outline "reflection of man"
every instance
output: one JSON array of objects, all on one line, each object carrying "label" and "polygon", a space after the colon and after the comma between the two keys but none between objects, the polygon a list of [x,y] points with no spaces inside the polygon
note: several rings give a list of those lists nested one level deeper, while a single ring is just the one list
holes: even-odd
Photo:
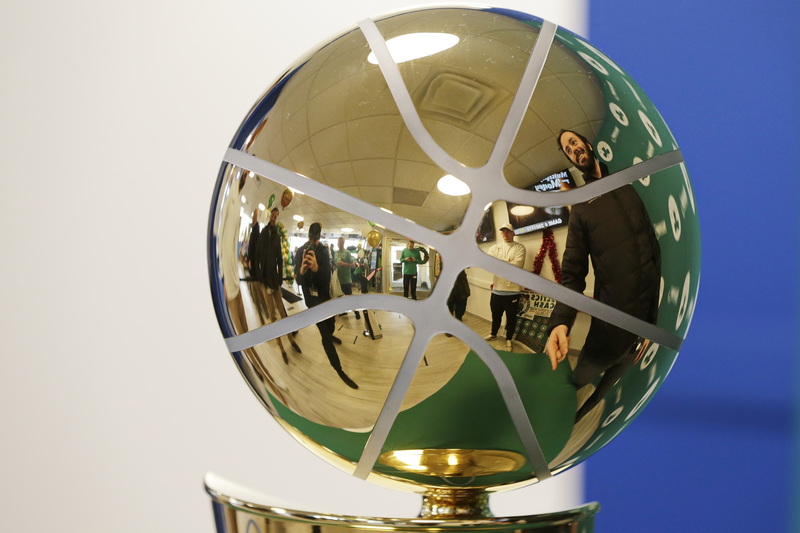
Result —
[{"label": "reflection of man", "polygon": [[[581,293],[585,290],[590,258],[594,271],[594,298],[639,319],[655,323],[657,314],[661,264],[660,249],[646,208],[632,185],[626,185],[572,207],[562,267],[562,285]],[[606,372],[596,390],[577,413],[576,420],[588,413],[614,384],[631,361],[632,351],[637,339],[636,335],[592,317],[591,325],[572,376],[575,385],[581,387],[594,381],[601,373]],[[573,131],[565,130],[557,137],[559,147],[573,164],[584,173],[584,181],[589,184],[608,175],[608,168],[596,158],[592,146],[586,138]],[[566,358],[569,347],[569,333],[576,316],[576,310],[558,302],[549,321],[549,336],[545,349],[554,369]]]},{"label": "reflection of man", "polygon": [[257,207],[253,212],[247,248],[247,262],[248,272],[252,277],[254,274],[256,262],[255,258],[258,245],[258,238],[260,234],[260,226],[259,221],[260,211]]},{"label": "reflection of man", "polygon": [[[504,313],[506,317],[506,350],[511,351],[513,347],[512,339],[516,326],[519,302],[522,286],[494,274],[493,285],[490,300],[490,306],[492,318],[491,334],[484,338],[489,341],[496,340]],[[515,241],[515,234],[511,225],[507,223],[501,226],[500,231],[503,241],[491,247],[489,251],[489,255],[520,268],[524,266],[526,251],[524,245]]]},{"label": "reflection of man", "polygon": [[402,251],[400,258],[403,268],[403,279],[404,297],[408,298],[410,293],[412,300],[417,300],[416,290],[417,284],[417,265],[427,263],[429,257],[427,251],[423,248],[415,248],[415,241],[409,240],[407,248]]},{"label": "reflection of man", "polygon": [[[295,259],[297,283],[302,287],[303,296],[308,309],[331,299],[330,290],[331,270],[328,248],[320,242],[321,232],[321,225],[317,222],[313,222],[309,228],[309,241],[298,250]],[[320,333],[323,347],[331,365],[345,384],[354,389],[358,388],[357,384],[351,380],[343,370],[334,343],[341,344],[341,340],[334,336],[335,326],[335,317],[330,317],[316,324]]]},{"label": "reflection of man", "polygon": [[253,212],[249,238],[247,248],[247,264],[249,279],[250,294],[259,317],[262,323],[266,323],[269,315],[267,304],[263,289],[260,283],[262,282],[259,258],[263,245],[261,237],[261,230],[259,221],[260,211],[257,207]]},{"label": "reflection of man", "polygon": [[273,208],[270,214],[270,218],[268,224],[261,230],[261,238],[263,242],[263,251],[261,269],[263,282],[268,289],[279,289],[282,282],[283,266],[281,248],[281,239],[277,227],[277,219],[279,212],[277,208]]},{"label": "reflection of man", "polygon": [[458,275],[455,281],[447,302],[448,309],[453,316],[459,321],[463,321],[463,317],[466,311],[467,301],[471,293],[466,271],[462,270]]},{"label": "reflection of man", "polygon": [[[279,212],[278,208],[272,208],[268,224],[260,232],[259,252],[258,254],[260,278],[265,288],[266,296],[266,301],[269,317],[272,322],[278,321],[278,315],[282,318],[286,318],[287,314],[283,302],[281,287],[283,279],[283,263],[281,239],[277,226],[277,220]],[[299,353],[302,353],[291,333],[289,339],[292,348]],[[284,361],[288,363],[288,358],[279,337],[278,341]]]},{"label": "reflection of man", "polygon": [[356,267],[353,273],[353,281],[359,284],[359,289],[361,293],[367,293],[366,266],[367,262],[365,252],[363,248],[362,243],[358,243],[356,253]]},{"label": "reflection of man", "polygon": [[[337,242],[338,248],[334,255],[334,263],[341,288],[344,295],[352,295],[352,271],[357,265],[351,254],[344,246],[345,241],[344,237],[339,237]],[[359,310],[355,310],[355,315],[356,319],[360,318]]]}]

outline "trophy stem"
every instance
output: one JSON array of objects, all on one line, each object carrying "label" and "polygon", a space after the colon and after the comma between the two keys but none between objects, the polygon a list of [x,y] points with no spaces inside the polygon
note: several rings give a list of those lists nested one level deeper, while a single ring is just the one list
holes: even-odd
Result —
[{"label": "trophy stem", "polygon": [[483,489],[445,488],[429,488],[422,496],[422,506],[419,517],[427,519],[468,518],[489,518],[493,516],[489,506],[489,494]]}]

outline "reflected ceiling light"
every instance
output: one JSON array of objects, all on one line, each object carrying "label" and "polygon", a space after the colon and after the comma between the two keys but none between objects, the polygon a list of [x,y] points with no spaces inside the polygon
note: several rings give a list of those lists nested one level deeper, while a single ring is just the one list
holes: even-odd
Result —
[{"label": "reflected ceiling light", "polygon": [[392,214],[394,213],[390,210],[383,207],[380,207],[380,209],[387,213]]},{"label": "reflected ceiling light", "polygon": [[295,194],[304,195],[304,193],[303,192],[291,187],[288,188]]},{"label": "reflected ceiling light", "polygon": [[354,228],[344,227],[339,229],[345,233],[350,233],[354,231]]},{"label": "reflected ceiling light", "polygon": [[243,194],[241,197],[241,201],[244,205],[246,202],[246,198]]},{"label": "reflected ceiling light", "polygon": [[461,196],[469,194],[470,192],[468,185],[459,179],[452,175],[448,174],[439,179],[437,186],[438,190],[447,195],[452,196]]},{"label": "reflected ceiling light", "polygon": [[519,205],[514,207],[510,210],[510,213],[516,216],[525,216],[529,215],[534,212],[534,207],[530,206],[523,206]]},{"label": "reflected ceiling light", "polygon": [[393,456],[397,459],[407,467],[420,467],[422,464],[422,452],[419,450],[397,450],[393,452]]},{"label": "reflected ceiling light", "polygon": [[[459,41],[458,36],[446,33],[426,33],[422,32],[403,35],[390,39],[386,43],[387,47],[395,63],[399,64],[403,62],[432,55],[450,48],[456,45]],[[367,59],[370,64],[378,64],[375,53],[371,52]]]},{"label": "reflected ceiling light", "polygon": [[266,209],[266,208],[263,203],[259,203],[258,207],[261,211],[265,211]]},{"label": "reflected ceiling light", "polygon": [[293,215],[293,219],[298,222],[304,221],[304,217],[303,217],[300,215]]},{"label": "reflected ceiling light", "polygon": [[489,210],[489,209],[493,204],[493,202],[490,202],[484,207],[483,211],[485,212]]}]

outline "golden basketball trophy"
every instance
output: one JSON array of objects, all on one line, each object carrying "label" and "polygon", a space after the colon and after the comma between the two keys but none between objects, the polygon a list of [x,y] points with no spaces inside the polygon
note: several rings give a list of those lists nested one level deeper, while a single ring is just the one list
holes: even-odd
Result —
[{"label": "golden basketball trophy", "polygon": [[597,504],[540,516],[494,517],[489,509],[489,493],[540,483],[582,461],[608,443],[636,416],[660,386],[675,361],[693,312],[699,277],[699,232],[693,194],[678,146],[655,107],[625,71],[582,38],[534,16],[503,9],[447,6],[419,8],[365,20],[300,59],[255,102],[225,154],[212,202],[209,231],[210,282],[218,320],[235,363],[259,401],[292,436],[328,462],[357,477],[422,494],[421,512],[414,518],[334,516],[233,497],[212,477],[207,480],[219,533],[347,529],[429,531],[480,530],[592,531]]}]

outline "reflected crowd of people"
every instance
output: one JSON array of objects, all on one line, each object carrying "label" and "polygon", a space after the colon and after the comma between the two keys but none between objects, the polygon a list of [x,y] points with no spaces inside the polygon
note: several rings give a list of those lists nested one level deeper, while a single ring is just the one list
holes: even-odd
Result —
[{"label": "reflected crowd of people", "polygon": [[[656,323],[661,266],[659,245],[646,209],[634,186],[626,185],[582,203],[553,210],[567,222],[564,248],[557,283],[580,293],[593,286],[592,297],[644,321]],[[265,225],[260,225],[261,209],[253,210],[243,263],[254,307],[261,324],[270,324],[287,317],[285,299],[294,296],[310,309],[334,298],[359,293],[400,291],[381,284],[381,242],[367,248],[360,242],[354,244],[343,236],[336,237],[336,244],[323,242],[322,223],[313,221],[308,228],[307,241],[289,253],[286,235],[282,235],[277,222],[281,211],[273,206]],[[578,311],[557,301],[546,319],[546,335],[540,346],[520,344],[518,323],[530,291],[519,284],[492,273],[488,289],[488,309],[474,311],[487,325],[486,342],[499,341],[502,329],[507,353],[544,353],[554,371],[571,356],[570,377],[577,391],[590,384],[596,387],[576,413],[577,422],[596,407],[645,350],[649,341],[592,316],[582,345],[570,342]],[[425,268],[426,282],[435,283],[433,260],[441,267],[441,260],[434,250],[405,238],[405,247],[392,247],[395,280],[402,276],[402,297],[417,300],[420,269]],[[529,267],[531,236],[520,242],[519,224],[537,223],[536,213],[513,219],[509,206],[509,222],[500,223],[494,240],[488,237],[488,230],[481,231],[480,243],[497,240],[481,248],[488,255],[521,269]],[[555,140],[566,158],[582,174],[584,186],[608,176],[608,167],[596,156],[589,138],[570,130],[563,130]],[[322,349],[331,367],[346,386],[357,391],[359,386],[344,369],[340,353],[342,341],[336,334],[336,318],[349,319],[349,312],[326,318],[316,323]],[[468,313],[468,298],[482,285],[465,271],[460,271],[447,299],[448,312],[461,322]],[[273,340],[286,364],[291,363],[286,343],[298,356],[302,352],[294,331]],[[369,327],[368,309],[353,309],[353,318]]]}]

